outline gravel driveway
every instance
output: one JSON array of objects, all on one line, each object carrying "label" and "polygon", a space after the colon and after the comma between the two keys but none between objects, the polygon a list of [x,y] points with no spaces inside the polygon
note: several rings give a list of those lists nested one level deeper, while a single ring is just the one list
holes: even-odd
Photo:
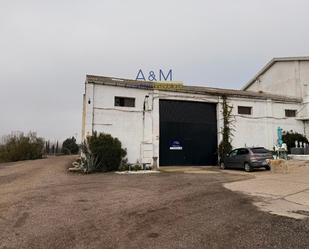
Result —
[{"label": "gravel driveway", "polygon": [[0,165],[0,248],[42,248],[46,249],[51,248],[92,248],[211,248],[309,248],[309,221],[277,216],[257,210],[249,197],[223,188],[223,183],[248,179],[247,175],[229,174],[199,174],[165,173],[150,175],[119,175],[111,173],[105,174],[82,175],[69,173],[65,170],[73,159],[72,157],[56,157],[42,160],[5,164]]}]

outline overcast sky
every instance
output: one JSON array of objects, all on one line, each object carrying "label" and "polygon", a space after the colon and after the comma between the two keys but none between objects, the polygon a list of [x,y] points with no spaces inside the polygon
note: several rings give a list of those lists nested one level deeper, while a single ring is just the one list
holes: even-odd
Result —
[{"label": "overcast sky", "polygon": [[173,0],[158,0],[154,1],[140,0],[86,0],[18,0],[0,0],[0,136],[17,130],[26,132],[31,130],[46,138],[60,140],[76,134],[80,135],[85,74],[93,74],[134,79],[140,67],[145,72],[152,70],[173,70],[173,79],[189,84],[229,88],[240,88],[264,65],[273,57],[290,56],[309,56],[309,34],[308,30],[309,20],[309,0],[190,0],[185,1]]}]

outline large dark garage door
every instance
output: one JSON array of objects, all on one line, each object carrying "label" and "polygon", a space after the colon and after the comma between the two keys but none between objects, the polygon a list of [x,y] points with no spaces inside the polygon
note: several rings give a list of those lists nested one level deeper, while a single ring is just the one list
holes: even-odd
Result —
[{"label": "large dark garage door", "polygon": [[166,100],[160,100],[159,104],[160,118],[160,148],[159,160],[160,166],[177,165],[213,165],[217,163],[217,129],[216,104],[199,102]]}]

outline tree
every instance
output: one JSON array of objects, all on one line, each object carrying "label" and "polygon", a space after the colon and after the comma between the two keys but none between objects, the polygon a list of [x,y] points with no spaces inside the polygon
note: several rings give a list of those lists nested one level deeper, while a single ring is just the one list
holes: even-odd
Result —
[{"label": "tree", "polygon": [[59,150],[59,148],[58,139],[57,141],[55,150],[55,154],[58,154]]},{"label": "tree", "polygon": [[35,133],[31,132],[27,135],[21,134],[6,136],[5,142],[0,145],[0,162],[18,161],[23,160],[31,160],[43,158],[42,157],[44,150],[44,139],[37,137]]},{"label": "tree", "polygon": [[45,144],[45,153],[48,154],[49,154],[48,141],[46,141]]},{"label": "tree", "polygon": [[48,141],[47,144],[47,149],[46,147],[47,154],[50,154],[50,141]]},{"label": "tree", "polygon": [[51,148],[51,154],[55,154],[55,145],[53,144]]},{"label": "tree", "polygon": [[73,138],[68,138],[63,142],[62,147],[62,151],[61,149],[62,153],[63,153],[67,155],[72,154],[77,154],[79,150],[79,147],[77,143],[76,144],[76,140],[75,137],[71,137]]},{"label": "tree", "polygon": [[219,145],[219,157],[222,158],[228,153],[232,150],[231,140],[233,128],[231,127],[233,122],[233,118],[232,113],[233,107],[229,105],[228,105],[226,96],[222,96],[223,101],[222,106],[223,123],[223,127],[221,131],[222,135],[222,140]]}]

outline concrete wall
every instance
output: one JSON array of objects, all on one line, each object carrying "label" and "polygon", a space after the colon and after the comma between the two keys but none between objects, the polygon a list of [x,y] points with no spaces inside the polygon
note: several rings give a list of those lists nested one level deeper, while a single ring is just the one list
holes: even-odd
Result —
[{"label": "concrete wall", "polygon": [[[195,101],[199,101],[217,103],[218,141],[221,142],[221,129],[223,125],[222,108],[222,101],[221,97],[161,91],[156,90],[152,91],[111,86],[86,84],[86,91],[84,99],[84,111],[83,138],[92,133],[92,130],[108,133],[119,139],[127,150],[129,163],[134,163],[137,161],[144,163],[152,163],[152,156],[159,157],[159,100],[163,99]],[[300,104],[274,102],[270,100],[253,100],[246,98],[228,98],[228,103],[233,106],[233,113],[235,120],[235,129],[232,143],[233,147],[254,146],[263,146],[271,150],[276,141],[277,137],[276,131],[278,126],[286,130],[293,130],[300,133],[309,132],[309,127],[304,126],[304,122],[300,121],[295,118],[285,118],[285,109],[293,109],[300,110],[303,106]],[[135,97],[135,107],[114,107],[114,96]],[[239,106],[252,106],[252,115],[239,115],[236,108]],[[146,107],[144,112],[144,102]]]},{"label": "concrete wall", "polygon": [[[85,98],[86,102],[86,122],[84,136],[91,135],[93,130],[98,132],[102,132],[110,134],[120,140],[124,148],[127,148],[128,160],[133,163],[141,159],[141,155],[142,143],[147,141],[152,143],[152,126],[151,117],[148,110],[144,113],[143,108],[146,95],[150,95],[148,91],[117,87],[88,84],[86,84],[86,94]],[[114,100],[115,96],[124,97],[131,97],[135,98],[135,107],[114,107]],[[150,96],[148,101],[148,109],[151,110],[152,96]],[[90,104],[86,101],[91,100]]]},{"label": "concrete wall", "polygon": [[309,82],[309,61],[280,61],[273,64],[268,70],[258,77],[258,79],[246,90],[251,91],[264,91],[262,92],[288,96],[299,97],[301,98],[309,95],[309,90],[308,86]]},{"label": "concrete wall", "polygon": [[[161,92],[157,90],[151,91],[110,86],[86,84],[83,110],[84,110],[82,130],[82,139],[86,139],[86,136],[91,135],[93,130],[110,134],[119,139],[122,143],[123,147],[127,149],[129,162],[134,163],[137,161],[144,163],[152,163],[153,157],[159,157],[159,100],[164,99],[196,101],[218,102],[218,98],[209,96],[174,93]],[[135,107],[114,107],[114,96],[131,97],[135,97]],[[144,109],[144,100],[145,102],[145,112]],[[218,127],[220,122],[219,120]]]},{"label": "concrete wall", "polygon": [[[304,134],[304,127],[303,122],[298,120],[295,118],[289,118],[285,117],[285,109],[292,109],[299,110],[302,106],[299,104],[280,103],[269,100],[261,100],[237,99],[233,98],[228,100],[229,104],[233,106],[233,114],[235,118],[234,127],[234,135],[232,143],[233,147],[258,146],[262,146],[271,149],[277,142],[277,128],[280,127],[286,131],[292,130]],[[238,106],[248,106],[252,107],[252,115],[242,115],[238,114]]]}]

